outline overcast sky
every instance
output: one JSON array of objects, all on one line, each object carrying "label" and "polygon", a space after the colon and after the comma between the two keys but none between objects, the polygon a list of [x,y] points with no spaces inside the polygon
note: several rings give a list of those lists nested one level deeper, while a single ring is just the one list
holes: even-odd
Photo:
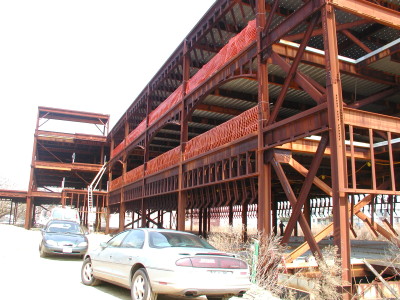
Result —
[{"label": "overcast sky", "polygon": [[0,0],[0,132],[0,179],[7,179],[12,189],[27,190],[28,186],[34,133],[38,106],[43,106],[109,114],[112,127],[179,44],[214,2],[214,0],[154,0],[150,1],[124,0]]}]

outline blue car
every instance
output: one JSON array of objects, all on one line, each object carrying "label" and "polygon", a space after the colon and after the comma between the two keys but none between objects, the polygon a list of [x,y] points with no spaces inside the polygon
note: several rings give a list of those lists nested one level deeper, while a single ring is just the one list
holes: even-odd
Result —
[{"label": "blue car", "polygon": [[62,255],[83,257],[87,251],[88,247],[88,240],[85,232],[79,223],[73,221],[59,220],[53,220],[48,222],[46,226],[42,230],[42,239],[39,248],[40,256],[45,257],[49,255]]}]

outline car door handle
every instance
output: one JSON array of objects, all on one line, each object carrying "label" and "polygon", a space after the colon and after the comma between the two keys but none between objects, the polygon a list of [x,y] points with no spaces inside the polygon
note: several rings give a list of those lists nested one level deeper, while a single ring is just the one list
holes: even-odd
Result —
[{"label": "car door handle", "polygon": [[131,261],[132,260],[132,256],[129,256],[128,259],[129,260]]}]

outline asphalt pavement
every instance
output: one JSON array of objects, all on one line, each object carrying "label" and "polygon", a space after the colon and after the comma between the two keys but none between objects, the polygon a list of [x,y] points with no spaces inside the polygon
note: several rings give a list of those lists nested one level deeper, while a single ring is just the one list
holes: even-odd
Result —
[{"label": "asphalt pavement", "polygon": [[[130,300],[130,291],[110,284],[103,284],[97,287],[92,287],[86,286],[81,283],[80,272],[82,264],[82,259],[70,257],[57,257],[41,258],[38,251],[41,234],[39,229],[28,230],[11,225],[0,224],[0,291],[2,300],[20,300],[24,299],[47,300],[69,300],[94,299],[98,300],[109,299]],[[108,236],[97,234],[92,234],[88,236],[90,245],[92,247],[104,240],[108,240]]]},{"label": "asphalt pavement", "polygon": [[[95,287],[85,286],[81,281],[80,273],[82,264],[82,259],[80,258],[57,256],[42,258],[39,255],[39,244],[41,240],[41,233],[39,229],[25,230],[24,228],[6,224],[0,224],[0,299],[5,300],[21,300],[25,299],[46,300],[80,300],[84,299],[109,300],[115,299],[122,300],[131,300],[129,290],[111,284],[105,283]],[[106,241],[111,237],[103,234],[92,233],[88,235],[89,243],[89,248],[97,247],[102,241]],[[231,300],[246,299],[262,300],[274,299],[278,299],[264,293],[254,296],[254,293],[250,293],[242,298],[232,297]],[[157,300],[171,300],[176,298],[161,296]],[[191,298],[198,300],[205,300],[207,297],[203,297]]]}]

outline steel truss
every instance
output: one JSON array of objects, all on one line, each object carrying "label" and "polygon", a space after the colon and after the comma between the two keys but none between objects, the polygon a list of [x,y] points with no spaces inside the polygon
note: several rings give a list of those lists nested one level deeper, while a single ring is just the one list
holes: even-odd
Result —
[{"label": "steel truss", "polygon": [[[234,218],[241,218],[245,229],[249,218],[257,217],[258,230],[269,234],[277,230],[279,217],[285,214],[289,219],[281,241],[286,244],[299,225],[304,235],[305,243],[288,255],[286,261],[292,261],[310,249],[315,256],[322,256],[319,242],[332,233],[342,261],[343,289],[351,289],[350,236],[356,234],[353,227],[354,217],[358,217],[373,233],[398,242],[393,220],[399,193],[396,175],[398,168],[399,109],[395,97],[399,96],[399,72],[382,63],[398,64],[400,47],[398,41],[400,25],[399,7],[389,1],[343,0],[273,1],[233,1],[217,1],[174,53],[130,107],[108,136],[112,157],[108,165],[110,188],[107,212],[120,212],[119,230],[125,229],[125,213],[130,211],[135,217],[128,226],[160,225],[166,213],[170,213],[173,226],[181,230],[193,230],[193,220],[198,220],[198,233],[205,235],[211,230],[211,219],[228,218],[230,225]],[[311,215],[328,215],[332,214],[331,223],[315,236],[311,230]],[[240,39],[248,38],[244,33],[252,36],[227,59],[218,64],[217,60]],[[378,204],[389,213],[384,228],[374,217]],[[198,78],[206,68],[214,70],[202,78]],[[189,229],[186,225],[186,219],[191,220]],[[364,212],[369,207],[369,216]],[[225,102],[219,98],[231,99]]]}]

